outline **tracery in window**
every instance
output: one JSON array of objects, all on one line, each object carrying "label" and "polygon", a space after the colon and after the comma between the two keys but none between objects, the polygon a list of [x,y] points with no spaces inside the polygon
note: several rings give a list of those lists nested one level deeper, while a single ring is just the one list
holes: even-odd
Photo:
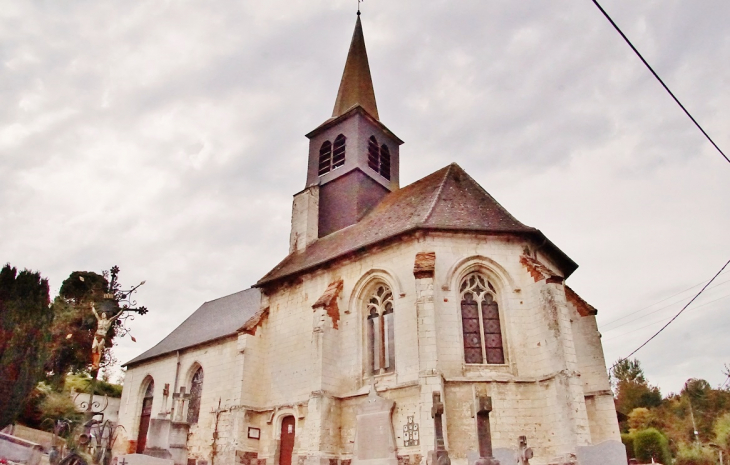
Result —
[{"label": "tracery in window", "polygon": [[367,334],[368,361],[367,374],[375,375],[393,372],[395,368],[393,299],[391,288],[381,283],[374,288],[367,301],[367,316],[366,320]]},{"label": "tracery in window", "polygon": [[385,145],[382,145],[380,151],[380,169],[379,171],[382,176],[390,181],[391,175],[391,160],[389,148]]},{"label": "tracery in window", "polygon": [[198,422],[199,417],[204,375],[202,367],[199,366],[192,378],[190,389],[190,397],[187,418],[187,422],[191,424]]},{"label": "tracery in window", "polygon": [[368,166],[375,171],[378,172],[379,170],[380,152],[377,140],[374,136],[370,136],[368,144]]},{"label": "tracery in window", "polygon": [[495,299],[496,292],[494,287],[485,277],[478,273],[472,273],[465,277],[460,286],[462,326],[464,345],[464,354],[465,362],[471,364],[480,364],[484,363],[493,364],[505,364],[502,334],[498,305]]},{"label": "tracery in window", "polygon": [[346,146],[346,138],[343,134],[339,134],[335,140],[333,148],[332,165],[333,170],[344,165],[345,164]]},{"label": "tracery in window", "polygon": [[332,145],[329,141],[325,141],[322,145],[320,149],[319,156],[319,160],[318,175],[321,176],[327,173],[331,170],[332,154]]}]

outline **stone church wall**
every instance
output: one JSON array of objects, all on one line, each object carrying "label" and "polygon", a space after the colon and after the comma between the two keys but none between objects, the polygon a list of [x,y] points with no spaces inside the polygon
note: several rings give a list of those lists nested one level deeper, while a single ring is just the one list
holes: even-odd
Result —
[{"label": "stone church wall", "polygon": [[[188,444],[189,457],[204,460],[209,460],[215,424],[215,414],[210,412],[218,408],[218,399],[224,404],[232,398],[240,388],[240,371],[237,380],[235,366],[238,353],[235,338],[229,338],[195,348],[180,352],[180,368],[178,376],[178,386],[185,386],[189,393],[191,378],[197,366],[202,366],[204,373],[204,378],[199,419],[197,424],[191,426]],[[152,419],[163,411],[169,412],[172,407],[172,394],[174,387],[178,360],[176,354],[170,354],[134,366],[126,372],[120,412],[120,424],[124,426],[115,445],[115,452],[120,453],[134,452],[139,428],[142,399],[150,375],[154,381],[154,395],[152,409]],[[170,394],[167,405],[163,407],[163,391],[165,384],[169,384]]]},{"label": "stone church wall", "polygon": [[[365,301],[374,282],[385,282],[394,294],[395,372],[376,376],[379,395],[397,402],[393,417],[399,463],[418,463],[433,447],[433,424],[429,413],[432,391],[442,391],[445,406],[446,440],[454,465],[466,465],[477,451],[474,395],[489,395],[493,398],[492,433],[495,448],[515,449],[518,437],[524,434],[539,457],[556,457],[587,445],[619,437],[611,398],[606,393],[608,385],[594,316],[582,317],[566,300],[563,284],[536,280],[520,262],[520,256],[534,245],[520,238],[452,233],[426,233],[381,246],[267,291],[261,306],[269,310],[254,332],[181,352],[179,386],[188,386],[194,364],[204,367],[205,377],[199,423],[190,427],[189,457],[222,465],[277,465],[281,419],[288,414],[296,417],[295,465],[319,465],[352,459],[355,430],[355,410],[368,393],[370,377],[366,372]],[[504,336],[505,365],[465,365],[460,312],[460,279],[476,269],[486,275],[496,290]],[[155,383],[154,417],[161,409],[164,383],[174,384],[177,357],[173,354],[134,366],[127,374],[120,418],[129,434],[120,444],[136,438],[145,377],[153,372]],[[418,252],[436,252],[435,277],[417,280],[413,273],[414,260]],[[342,279],[342,289],[332,310],[312,308],[328,287]],[[420,428],[419,445],[405,445],[403,432],[410,420]],[[247,438],[248,427],[260,428],[260,439]],[[217,416],[217,436],[213,447],[219,398],[222,411]],[[544,256],[545,267],[557,270]]]}]

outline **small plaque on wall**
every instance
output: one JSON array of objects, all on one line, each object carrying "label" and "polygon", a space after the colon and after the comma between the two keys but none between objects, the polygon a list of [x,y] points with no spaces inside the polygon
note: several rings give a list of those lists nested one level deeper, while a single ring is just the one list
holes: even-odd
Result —
[{"label": "small plaque on wall", "polygon": [[260,428],[248,427],[248,438],[255,439],[257,440],[260,439]]}]

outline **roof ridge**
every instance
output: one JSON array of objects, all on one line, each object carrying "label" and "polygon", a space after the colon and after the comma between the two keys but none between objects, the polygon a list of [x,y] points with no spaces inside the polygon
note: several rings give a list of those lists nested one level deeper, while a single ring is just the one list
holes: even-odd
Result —
[{"label": "roof ridge", "polygon": [[495,203],[497,207],[510,218],[519,224],[527,228],[537,231],[537,229],[531,226],[526,225],[519,220],[513,215],[498,201],[478,182],[471,176],[462,168],[461,170],[479,189]]},{"label": "roof ridge", "polygon": [[427,223],[433,212],[437,203],[440,197],[452,168],[454,167],[455,163],[448,164],[447,170],[446,170],[439,186],[434,197],[427,213],[425,217],[422,222],[422,224]]}]

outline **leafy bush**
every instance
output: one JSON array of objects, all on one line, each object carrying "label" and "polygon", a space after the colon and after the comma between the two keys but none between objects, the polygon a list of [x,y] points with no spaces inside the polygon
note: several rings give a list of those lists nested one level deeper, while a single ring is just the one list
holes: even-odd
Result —
[{"label": "leafy bush", "polygon": [[49,419],[51,425],[55,424],[56,420],[62,419],[78,423],[82,420],[83,414],[77,411],[76,407],[72,399],[66,393],[50,392],[45,397],[39,406],[44,422]]},{"label": "leafy bush", "polygon": [[632,459],[630,458],[635,458],[634,447],[634,438],[633,434],[621,434],[621,438],[622,442],[626,448],[627,458]]},{"label": "leafy bush", "polygon": [[[91,387],[91,377],[85,374],[73,374],[66,377],[65,385],[66,389],[71,390],[72,387],[77,392],[86,393],[90,393]],[[122,389],[121,385],[114,384],[98,379],[94,393],[96,395],[106,395],[117,398],[121,397]]]},{"label": "leafy bush", "polygon": [[722,447],[726,450],[730,450],[730,413],[726,413],[717,419],[714,425],[714,431],[716,438],[716,443]]},{"label": "leafy bush", "polygon": [[665,465],[671,464],[671,455],[669,451],[668,442],[667,438],[657,430],[653,428],[648,428],[634,433],[634,446],[635,458],[644,463],[650,463],[653,459]]},{"label": "leafy bush", "polygon": [[649,427],[652,420],[652,415],[648,408],[641,407],[637,407],[630,412],[628,416],[628,420],[630,431],[636,431],[645,429]]},{"label": "leafy bush", "polygon": [[681,444],[674,465],[715,465],[717,462],[716,458],[718,454],[710,448],[699,444],[686,445]]}]

